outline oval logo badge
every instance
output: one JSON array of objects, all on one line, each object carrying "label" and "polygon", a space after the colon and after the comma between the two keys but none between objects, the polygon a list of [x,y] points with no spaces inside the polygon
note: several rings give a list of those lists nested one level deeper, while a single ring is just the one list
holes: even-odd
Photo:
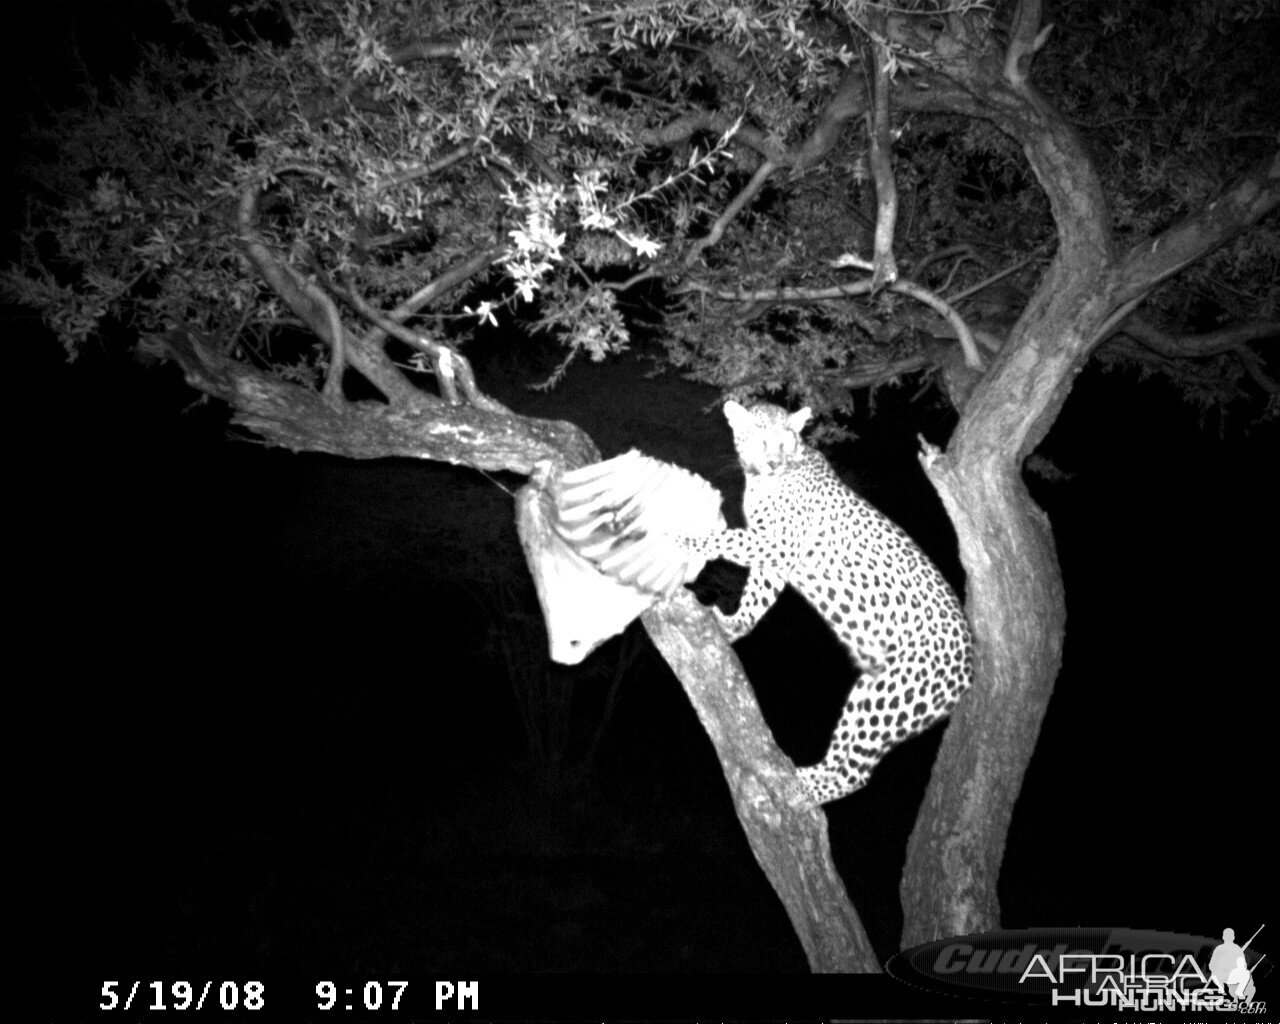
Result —
[{"label": "oval logo badge", "polygon": [[1122,928],[1074,928],[995,931],[939,940],[906,950],[889,959],[885,970],[901,982],[941,994],[1024,1005],[1244,1012],[1266,1012],[1257,996],[1258,982],[1272,970],[1264,954],[1253,944],[1262,928],[1240,945],[1229,927],[1218,939],[1187,934]]}]

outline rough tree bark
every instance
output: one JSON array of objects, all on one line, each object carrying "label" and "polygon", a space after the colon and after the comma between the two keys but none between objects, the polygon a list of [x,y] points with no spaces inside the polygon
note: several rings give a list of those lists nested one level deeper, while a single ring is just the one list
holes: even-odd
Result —
[{"label": "rough tree bark", "polygon": [[873,973],[881,968],[831,857],[826,815],[810,801],[790,759],[780,750],[765,722],[742,667],[712,614],[685,591],[641,617],[650,637],[682,683],[720,759],[741,825],[755,857],[781,900],[813,971]]},{"label": "rough tree bark", "polygon": [[920,21],[896,20],[890,28],[895,40],[935,56],[913,81],[927,88],[902,81],[893,98],[901,109],[944,110],[986,119],[1019,141],[1049,200],[1060,238],[1057,254],[1007,343],[971,392],[945,454],[927,451],[922,460],[955,525],[968,582],[967,609],[977,637],[976,684],[952,718],[911,838],[900,890],[904,912],[903,946],[1000,926],[996,886],[1011,818],[1061,663],[1066,618],[1061,573],[1047,516],[1032,500],[1020,475],[1023,462],[1049,431],[1089,354],[1154,285],[1245,229],[1280,201],[1280,155],[1255,167],[1202,212],[1119,256],[1113,252],[1108,207],[1088,153],[1069,124],[1026,81],[1027,62],[1043,40],[1036,3],[1023,0],[1007,51],[1000,53],[975,18],[952,17],[931,38]]}]

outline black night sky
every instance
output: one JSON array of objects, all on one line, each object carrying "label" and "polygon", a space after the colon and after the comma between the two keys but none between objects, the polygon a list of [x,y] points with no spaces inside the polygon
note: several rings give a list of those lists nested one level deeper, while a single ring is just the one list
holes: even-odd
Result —
[{"label": "black night sky", "polygon": [[[803,953],[738,828],[718,762],[677,682],[645,639],[623,681],[590,771],[576,768],[606,705],[617,641],[582,668],[537,679],[573,695],[567,765],[540,767],[529,753],[501,637],[518,640],[517,676],[542,658],[508,493],[521,479],[403,461],[355,462],[267,449],[227,430],[225,411],[186,388],[173,367],[141,368],[102,348],[66,366],[60,348],[25,312],[8,310],[11,601],[16,657],[9,671],[19,846],[42,911],[31,944],[81,969],[370,972],[803,972]],[[1041,451],[1066,477],[1030,479],[1058,540],[1069,605],[1065,662],[1010,833],[1000,890],[1005,926],[1127,925],[1209,935],[1275,921],[1272,843],[1262,838],[1275,794],[1272,639],[1276,632],[1275,428],[1204,425],[1163,383],[1087,369]],[[557,354],[498,337],[473,353],[483,386],[522,413],[574,419],[609,456],[635,446],[699,472],[736,499],[741,485],[714,390],[648,374],[639,358],[575,367],[557,392],[527,391]],[[866,790],[827,808],[836,861],[881,958],[895,952],[901,924],[896,882],[940,731],[890,754]],[[819,620],[792,596],[738,647],[779,743],[800,762],[817,760],[853,674]],[[881,393],[874,414],[856,421],[857,440],[829,453],[848,481],[910,532],[953,580],[961,580],[951,527],[915,461],[916,434],[944,444],[952,421],[911,387]]]}]

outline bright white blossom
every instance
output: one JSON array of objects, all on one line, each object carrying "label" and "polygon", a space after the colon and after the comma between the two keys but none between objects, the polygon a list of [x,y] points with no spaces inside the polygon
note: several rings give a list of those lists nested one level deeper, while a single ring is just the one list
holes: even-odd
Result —
[{"label": "bright white blossom", "polygon": [[464,312],[477,317],[481,323],[488,323],[497,327],[497,321],[493,313],[494,304],[484,299],[474,308],[468,305],[463,306]]},{"label": "bright white blossom", "polygon": [[639,256],[648,258],[655,256],[661,247],[661,244],[646,236],[629,233],[618,229],[615,233],[619,238],[636,251]]}]

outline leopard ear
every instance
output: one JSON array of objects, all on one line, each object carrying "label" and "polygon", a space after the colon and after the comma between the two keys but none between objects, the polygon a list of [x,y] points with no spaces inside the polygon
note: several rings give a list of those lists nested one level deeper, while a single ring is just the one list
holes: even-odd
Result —
[{"label": "leopard ear", "polygon": [[792,430],[799,435],[807,424],[812,416],[812,412],[811,408],[806,406],[788,416],[788,422]]},{"label": "leopard ear", "polygon": [[733,399],[728,399],[723,406],[723,411],[726,418],[731,427],[738,423],[746,422],[750,418],[748,412],[745,407]]}]

